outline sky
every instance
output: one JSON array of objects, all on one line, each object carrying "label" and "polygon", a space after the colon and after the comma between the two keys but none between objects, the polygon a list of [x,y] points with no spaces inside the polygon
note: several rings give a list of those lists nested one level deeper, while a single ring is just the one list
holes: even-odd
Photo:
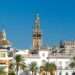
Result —
[{"label": "sky", "polygon": [[2,31],[2,29],[6,29],[5,30],[7,34],[7,40],[8,38],[11,42],[13,47],[18,48],[24,48],[22,49],[27,48],[31,48],[32,46],[32,28],[34,24],[34,20],[35,16],[33,16],[37,13],[39,13],[40,17],[41,25],[42,37],[42,41],[43,45],[47,45],[51,46],[52,45],[56,45],[58,44],[60,40],[75,40],[75,0],[0,0],[0,31]]}]

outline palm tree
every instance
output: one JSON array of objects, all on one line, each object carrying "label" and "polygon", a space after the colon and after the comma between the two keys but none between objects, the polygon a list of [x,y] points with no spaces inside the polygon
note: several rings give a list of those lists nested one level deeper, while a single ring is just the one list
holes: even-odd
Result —
[{"label": "palm tree", "polygon": [[7,74],[9,75],[16,75],[14,71],[12,71]]},{"label": "palm tree", "polygon": [[24,71],[25,71],[27,67],[26,63],[22,62],[20,65],[21,69]]},{"label": "palm tree", "polygon": [[15,66],[15,63],[11,62],[9,64],[9,71],[13,70],[11,71],[13,71]]},{"label": "palm tree", "polygon": [[30,65],[30,71],[32,71],[32,75],[36,75],[37,67],[37,66],[36,62],[32,62]]},{"label": "palm tree", "polygon": [[74,58],[73,56],[72,61],[69,65],[73,70],[75,67],[75,56]]},{"label": "palm tree", "polygon": [[40,75],[46,75],[45,66],[40,66]]},{"label": "palm tree", "polygon": [[0,67],[0,75],[6,75],[6,72],[4,71],[4,67]]},{"label": "palm tree", "polygon": [[[70,68],[72,68],[74,70],[75,68],[75,57],[73,57],[71,63],[69,64]],[[74,71],[73,72],[72,75],[74,75],[75,73]]]},{"label": "palm tree", "polygon": [[48,61],[45,65],[45,67],[46,75],[47,75],[47,72],[49,72],[49,65]]},{"label": "palm tree", "polygon": [[19,68],[20,69],[22,69],[24,71],[26,68],[26,64],[25,64],[22,56],[20,55],[16,55],[15,58],[15,62],[13,62],[11,61],[9,65],[9,75],[15,75],[15,68],[16,70],[16,75],[18,75]]},{"label": "palm tree", "polygon": [[75,68],[75,62],[71,62],[69,66],[72,68]]},{"label": "palm tree", "polygon": [[22,64],[23,60],[24,61],[22,56],[21,55],[17,55],[15,56],[16,66],[16,75],[18,75],[18,73],[19,69]]},{"label": "palm tree", "polygon": [[48,71],[49,73],[50,71],[50,75],[54,75],[54,71],[56,70],[56,65],[53,63],[46,63],[45,65],[46,75]]},{"label": "palm tree", "polygon": [[15,63],[11,62],[9,65],[9,70],[8,75],[15,75]]}]

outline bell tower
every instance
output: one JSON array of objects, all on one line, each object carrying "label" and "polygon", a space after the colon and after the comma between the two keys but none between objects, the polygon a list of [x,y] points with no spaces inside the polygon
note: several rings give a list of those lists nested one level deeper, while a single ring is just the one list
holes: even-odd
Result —
[{"label": "bell tower", "polygon": [[33,33],[33,37],[32,35],[33,41],[33,50],[39,50],[41,47],[41,37],[40,24],[40,19],[39,14],[36,14],[34,22]]}]

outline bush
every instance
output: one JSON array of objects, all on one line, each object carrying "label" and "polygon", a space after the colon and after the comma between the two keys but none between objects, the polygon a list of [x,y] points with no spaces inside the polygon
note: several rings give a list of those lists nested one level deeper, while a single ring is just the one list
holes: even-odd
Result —
[{"label": "bush", "polygon": [[9,72],[8,75],[16,75],[15,72]]}]

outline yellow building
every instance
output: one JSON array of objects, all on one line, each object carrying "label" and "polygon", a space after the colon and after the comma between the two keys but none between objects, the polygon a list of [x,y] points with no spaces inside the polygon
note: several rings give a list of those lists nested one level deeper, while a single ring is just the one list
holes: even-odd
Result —
[{"label": "yellow building", "polygon": [[4,69],[7,73],[8,71],[9,61],[12,59],[9,57],[8,56],[8,49],[10,46],[10,42],[7,40],[5,31],[3,30],[4,31],[0,32],[0,67],[4,67]]}]

